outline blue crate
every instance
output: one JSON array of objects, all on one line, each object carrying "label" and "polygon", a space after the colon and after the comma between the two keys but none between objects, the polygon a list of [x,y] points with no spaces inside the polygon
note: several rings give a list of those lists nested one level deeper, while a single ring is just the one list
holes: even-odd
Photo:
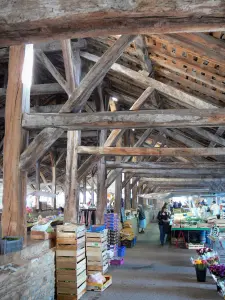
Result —
[{"label": "blue crate", "polygon": [[[5,254],[14,252],[21,251],[23,247],[23,237],[15,236],[6,236],[5,239],[0,239],[0,254],[4,255]],[[12,239],[16,239],[14,240],[7,240],[7,238]]]},{"label": "blue crate", "polygon": [[122,246],[118,248],[118,257],[124,257],[126,252],[126,247],[124,246]]},{"label": "blue crate", "polygon": [[104,230],[106,228],[105,225],[92,225],[94,226],[90,226],[89,232],[100,232]]}]

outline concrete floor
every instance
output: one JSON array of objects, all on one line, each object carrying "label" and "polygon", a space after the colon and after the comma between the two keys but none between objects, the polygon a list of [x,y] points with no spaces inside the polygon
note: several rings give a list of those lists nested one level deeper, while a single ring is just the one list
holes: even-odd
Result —
[{"label": "concrete floor", "polygon": [[216,300],[222,299],[217,293],[215,284],[209,274],[206,283],[198,283],[196,280],[195,271],[190,262],[190,256],[195,254],[194,251],[183,249],[177,249],[168,245],[163,247],[159,246],[159,237],[158,226],[152,223],[144,235],[139,235],[137,244],[133,249],[128,249],[125,258],[125,264],[120,267],[110,267],[109,272],[113,277],[113,284],[106,290],[102,293],[88,292],[82,297],[82,300],[159,300],[192,300],[196,299],[201,300]]}]

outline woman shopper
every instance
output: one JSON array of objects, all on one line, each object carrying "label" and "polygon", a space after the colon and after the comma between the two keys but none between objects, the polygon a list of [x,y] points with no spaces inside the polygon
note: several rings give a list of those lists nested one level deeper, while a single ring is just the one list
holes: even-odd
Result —
[{"label": "woman shopper", "polygon": [[170,215],[165,206],[165,204],[159,212],[157,217],[159,226],[160,234],[160,238],[161,246],[163,246],[165,242],[165,238],[168,233],[169,233],[170,219]]},{"label": "woman shopper", "polygon": [[138,212],[139,228],[139,233],[145,233],[144,229],[146,228],[146,219],[144,211],[142,205],[138,205]]}]

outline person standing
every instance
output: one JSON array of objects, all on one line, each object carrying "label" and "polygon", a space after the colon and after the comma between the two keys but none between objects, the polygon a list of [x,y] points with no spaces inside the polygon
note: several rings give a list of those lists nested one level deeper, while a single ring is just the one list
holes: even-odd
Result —
[{"label": "person standing", "polygon": [[142,234],[146,232],[144,231],[146,227],[146,220],[145,213],[141,204],[139,204],[138,207],[138,212],[139,228],[139,233]]},{"label": "person standing", "polygon": [[213,200],[211,207],[210,205],[210,210],[212,214],[212,215],[217,217],[217,219],[220,219],[220,208],[218,204],[217,204],[215,200]]},{"label": "person standing", "polygon": [[160,234],[160,238],[161,246],[164,246],[165,240],[166,235],[169,233],[170,219],[170,215],[165,206],[161,207],[163,208],[159,212],[157,217],[159,226]]}]

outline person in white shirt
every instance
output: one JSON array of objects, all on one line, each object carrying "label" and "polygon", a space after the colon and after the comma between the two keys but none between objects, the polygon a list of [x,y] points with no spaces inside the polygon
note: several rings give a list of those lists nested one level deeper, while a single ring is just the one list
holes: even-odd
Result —
[{"label": "person in white shirt", "polygon": [[220,217],[220,208],[218,204],[217,204],[215,200],[211,203],[213,204],[210,206],[210,210],[213,216],[216,216],[218,220]]}]

